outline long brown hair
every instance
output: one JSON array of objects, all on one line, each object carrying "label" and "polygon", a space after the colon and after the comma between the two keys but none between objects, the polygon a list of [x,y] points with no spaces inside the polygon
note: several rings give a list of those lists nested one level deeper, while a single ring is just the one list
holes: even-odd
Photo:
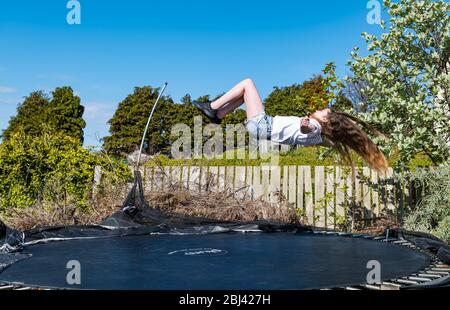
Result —
[{"label": "long brown hair", "polygon": [[366,163],[373,169],[384,174],[388,167],[388,163],[384,155],[378,147],[360,127],[361,126],[372,134],[379,136],[386,136],[369,124],[351,115],[340,112],[331,111],[328,115],[328,122],[321,122],[322,128],[322,135],[331,142],[332,146],[338,151],[344,161],[353,167],[350,149],[354,151],[361,156]]}]

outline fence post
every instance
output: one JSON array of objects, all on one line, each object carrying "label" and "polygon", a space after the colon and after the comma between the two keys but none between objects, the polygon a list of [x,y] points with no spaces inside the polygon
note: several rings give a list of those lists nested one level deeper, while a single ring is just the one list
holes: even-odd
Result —
[{"label": "fence post", "polygon": [[297,196],[297,191],[296,193],[297,187],[297,167],[295,166],[289,166],[289,182],[288,180],[289,186],[289,191],[288,198],[290,203],[296,204]]},{"label": "fence post", "polygon": [[200,171],[200,167],[191,166],[190,169],[189,177],[188,182],[189,184],[189,188],[195,190],[200,191],[200,178],[201,176]]},{"label": "fence post", "polygon": [[311,171],[311,167],[309,166],[305,166],[303,167],[304,177],[304,181],[305,189],[304,187],[306,215],[308,222],[311,225],[315,225],[315,213],[313,199],[313,191],[312,184]]},{"label": "fence post", "polygon": [[[339,167],[336,167],[335,183],[334,183],[336,190],[335,196],[336,198],[336,202],[335,207],[336,217],[343,218],[345,218],[346,214],[345,209],[346,195],[347,181],[347,177],[346,179],[343,172],[343,168]],[[338,224],[336,220],[336,225]]]},{"label": "fence post", "polygon": [[393,176],[394,178],[394,173],[393,168],[389,167],[386,173],[386,207],[388,212],[392,212],[392,215],[394,215],[396,207],[395,198],[395,192],[394,181]]},{"label": "fence post", "polygon": [[275,203],[277,202],[277,198],[275,194],[281,190],[281,179],[280,181],[281,175],[281,170],[279,166],[275,166],[277,167],[273,167],[270,171],[270,182],[268,190],[269,198],[269,202]]},{"label": "fence post", "polygon": [[235,169],[235,175],[234,186],[235,196],[239,198],[243,198],[245,196],[247,189],[245,188],[246,184],[245,179],[246,181],[246,167],[238,166]]},{"label": "fence post", "polygon": [[334,202],[335,198],[335,193],[334,189],[335,185],[334,167],[332,166],[328,166],[330,167],[326,167],[326,202],[325,209],[326,227],[329,228],[335,228],[336,219],[335,204]]},{"label": "fence post", "polygon": [[225,187],[228,191],[229,189],[231,193],[234,193],[235,188],[234,187],[234,172],[235,167],[233,166],[227,166],[226,169],[226,178],[225,176],[226,183]]},{"label": "fence post", "polygon": [[208,178],[207,182],[211,182],[212,183],[207,185],[210,186],[211,186],[211,191],[218,191],[219,189],[219,167],[211,166],[208,171]]},{"label": "fence post", "polygon": [[381,187],[378,179],[378,175],[377,171],[373,170],[371,172],[371,177],[372,197],[372,209],[371,207],[372,212],[375,216],[375,218],[379,218],[381,214],[380,210],[379,199],[379,190]]},{"label": "fence post", "polygon": [[98,187],[100,184],[102,175],[101,166],[95,166],[94,169],[93,187],[92,191],[92,195],[94,199],[96,198],[98,191]]},{"label": "fence post", "polygon": [[370,174],[370,170],[368,167],[364,167],[363,170],[363,189],[362,193],[363,197],[364,217],[364,223],[365,223],[373,218],[371,211],[371,199]]},{"label": "fence post", "polygon": [[289,173],[288,166],[284,166],[283,168],[282,183],[281,181],[282,187],[282,193],[287,200],[289,196],[289,176],[288,178]]},{"label": "fence post", "polygon": [[246,178],[245,183],[247,187],[248,185],[247,194],[251,195],[250,196],[250,199],[253,200],[255,199],[254,195],[253,176],[253,167],[249,166],[247,167],[246,168]]},{"label": "fence post", "polygon": [[315,184],[314,191],[314,206],[315,214],[314,216],[316,221],[315,225],[318,227],[325,227],[326,225],[325,219],[326,207],[323,202],[325,193],[325,186],[324,181],[325,167],[321,166],[315,167],[314,184]]},{"label": "fence post", "polygon": [[253,176],[252,180],[254,189],[254,199],[258,199],[262,197],[262,191],[261,172],[261,166],[256,166],[254,167],[253,168]]}]

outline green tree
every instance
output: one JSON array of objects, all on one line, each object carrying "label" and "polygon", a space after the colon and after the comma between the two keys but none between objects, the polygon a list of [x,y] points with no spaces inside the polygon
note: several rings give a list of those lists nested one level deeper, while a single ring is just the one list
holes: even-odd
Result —
[{"label": "green tree", "polygon": [[83,131],[86,125],[86,124],[83,118],[84,108],[80,103],[80,97],[75,96],[71,87],[57,87],[52,93],[52,99],[46,112],[46,115],[48,119],[48,124],[57,130],[69,136],[74,138],[83,143],[84,139]]},{"label": "green tree", "polygon": [[336,111],[346,111],[353,110],[353,104],[351,100],[347,96],[344,85],[340,79],[336,75],[336,67],[334,63],[328,63],[322,72],[323,76],[321,83],[323,90],[316,100],[317,104],[317,108],[326,108],[325,103],[332,107]]},{"label": "green tree", "polygon": [[[185,96],[182,100],[183,103],[179,104],[172,104],[168,106],[167,125],[170,131],[175,125],[179,124],[183,124],[188,125],[192,130],[194,126],[194,117],[200,114],[198,110],[192,105],[190,98]],[[173,141],[175,137],[171,137],[171,141]],[[203,121],[206,122],[206,118],[203,118]]]},{"label": "green tree", "polygon": [[181,103],[185,105],[191,105],[192,103],[192,99],[190,95],[191,94],[187,94],[181,98]]},{"label": "green tree", "polygon": [[300,94],[302,90],[302,85],[294,84],[294,85],[283,87],[274,87],[274,89],[265,100],[265,105],[266,113],[273,115],[279,115],[283,116],[294,115],[306,115],[308,108],[306,102],[299,103],[297,99]]},{"label": "green tree", "polygon": [[50,99],[43,91],[37,91],[32,93],[24,99],[24,100],[17,108],[17,114],[11,118],[9,122],[9,126],[3,132],[1,137],[5,140],[9,140],[12,134],[16,131],[21,130],[30,135],[36,136],[41,133],[42,129],[42,124],[46,122],[44,118]]},{"label": "green tree", "polygon": [[332,106],[333,110],[338,111],[348,111],[349,109],[351,110],[353,109],[353,105],[351,100],[346,97],[343,93],[340,93],[336,99],[335,103]]},{"label": "green tree", "polygon": [[31,136],[38,136],[45,130],[51,130],[55,132],[61,132],[76,139],[82,144],[83,142],[83,130],[86,124],[82,117],[84,112],[84,108],[80,103],[80,97],[73,95],[73,90],[69,87],[62,87],[54,89],[51,97],[41,91],[33,92],[18,106],[16,116],[12,117],[10,121],[7,129],[3,131],[2,137],[7,141],[13,133],[20,131]]},{"label": "green tree", "polygon": [[272,93],[265,99],[266,112],[271,115],[291,116],[292,115],[303,116],[308,115],[320,109],[328,108],[335,96],[330,93],[331,89],[331,82],[328,78],[330,63],[323,72],[326,75],[325,79],[322,75],[318,75],[300,85],[301,84],[296,84],[282,88],[276,87]]},{"label": "green tree", "polygon": [[204,103],[209,102],[211,101],[210,96],[211,95],[204,95],[199,97],[194,101],[196,101],[200,103]]},{"label": "green tree", "polygon": [[[110,128],[110,136],[104,138],[104,148],[108,153],[120,156],[134,151],[139,148],[141,138],[151,110],[159,94],[159,89],[148,86],[135,88],[133,93],[129,95],[120,103],[113,117],[109,120]],[[154,115],[145,140],[145,151],[150,154],[166,151],[170,146],[170,125],[168,122],[169,110],[174,101],[169,97],[163,96],[160,101]]]},{"label": "green tree", "polygon": [[[203,124],[208,124],[210,123],[209,119],[204,116],[199,110],[192,105],[192,101],[191,96],[188,94],[181,99],[181,104],[175,104],[169,107],[175,111],[170,114],[170,125],[174,125],[180,123],[188,125],[191,127],[194,125],[194,116],[202,116]],[[210,101],[210,95],[205,95],[200,97],[195,100],[196,101],[204,103]]]},{"label": "green tree", "polygon": [[225,126],[229,124],[240,124],[245,123],[247,119],[246,112],[245,110],[241,109],[236,109],[234,112],[226,115],[223,121],[223,125]]},{"label": "green tree", "polygon": [[385,0],[384,4],[387,8],[390,16],[389,27],[384,20],[381,26],[384,32],[379,36],[363,33],[363,38],[367,41],[369,54],[362,57],[357,47],[352,53],[352,59],[349,64],[353,75],[348,81],[364,81],[368,84],[362,90],[364,96],[367,100],[366,104],[371,107],[368,113],[359,115],[386,132],[390,133],[392,138],[384,144],[384,148],[392,153],[397,148],[400,154],[399,166],[406,166],[417,153],[424,151],[436,165],[443,162],[450,156],[450,129],[448,125],[450,104],[449,44],[450,20],[450,3],[444,1],[422,0],[403,0],[395,1]]},{"label": "green tree", "polygon": [[[194,117],[201,116],[204,125],[210,123],[210,120],[203,115],[199,110],[192,105],[191,95],[185,95],[181,100],[182,104],[175,104],[171,107],[174,111],[173,113],[169,113],[171,117],[169,122],[171,126],[181,123],[181,124],[185,124],[193,128],[194,124]],[[203,103],[210,101],[210,95],[199,96],[195,101]]]}]

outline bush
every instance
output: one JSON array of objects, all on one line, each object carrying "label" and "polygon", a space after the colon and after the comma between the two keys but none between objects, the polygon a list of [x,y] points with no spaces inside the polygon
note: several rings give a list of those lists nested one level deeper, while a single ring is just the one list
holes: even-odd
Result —
[{"label": "bush", "polygon": [[405,227],[410,230],[428,232],[433,234],[450,244],[450,163],[434,169],[420,169],[412,173],[405,174],[405,178],[409,178],[417,186],[421,187],[423,192],[423,198],[409,213],[405,220]]},{"label": "bush", "polygon": [[[92,168],[95,163],[95,159],[89,151],[83,148],[77,139],[58,133],[48,132],[36,137],[29,136],[20,131],[13,134],[9,140],[3,142],[0,146],[0,210],[4,211],[10,208],[21,208],[29,206],[41,200],[46,199],[51,201],[65,199],[69,196],[74,197],[78,205],[84,205],[86,201],[86,193],[91,185],[93,178]],[[63,197],[57,197],[56,192],[60,193]]]},{"label": "bush", "polygon": [[439,222],[439,224],[436,228],[435,232],[436,236],[440,238],[450,244],[450,216],[448,216],[443,219],[443,220]]},{"label": "bush", "polygon": [[120,184],[124,184],[131,176],[129,169],[123,162],[113,160],[103,152],[96,153],[82,147],[79,140],[61,133],[45,132],[39,136],[33,137],[19,131],[11,136],[9,140],[3,142],[0,146],[0,213],[7,217],[21,217],[25,214],[35,214],[38,221],[44,221],[44,217],[49,217],[48,222],[52,223],[50,217],[60,224],[72,221],[76,223],[76,217],[80,218],[89,214],[89,210],[92,205],[92,195],[94,171],[94,166],[101,166],[103,174],[101,183],[99,187],[100,194],[105,194],[103,189]]}]

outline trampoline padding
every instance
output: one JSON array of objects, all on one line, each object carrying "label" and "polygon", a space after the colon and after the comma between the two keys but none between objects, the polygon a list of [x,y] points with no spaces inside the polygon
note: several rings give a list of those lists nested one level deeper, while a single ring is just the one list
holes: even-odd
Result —
[{"label": "trampoline padding", "polygon": [[[0,273],[0,281],[19,282],[29,285],[64,288],[89,289],[111,289],[214,290],[218,289],[225,290],[266,290],[315,289],[365,283],[368,271],[366,267],[369,261],[376,260],[381,263],[381,275],[383,280],[397,278],[415,273],[429,264],[431,260],[428,256],[405,247],[377,241],[345,237],[317,235],[313,234],[270,233],[243,234],[237,233],[202,235],[156,235],[134,236],[55,242],[30,246],[24,250],[24,254],[32,254],[31,258],[17,262]],[[72,286],[66,283],[67,272],[66,263],[75,259],[81,263],[81,284]]]}]

